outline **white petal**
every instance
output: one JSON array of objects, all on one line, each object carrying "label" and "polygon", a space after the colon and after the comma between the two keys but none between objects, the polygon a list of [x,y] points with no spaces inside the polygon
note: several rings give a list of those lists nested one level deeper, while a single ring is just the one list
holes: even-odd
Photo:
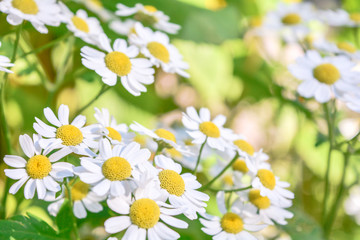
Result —
[{"label": "white petal", "polygon": [[80,219],[83,218],[85,218],[87,215],[86,211],[81,201],[74,201],[73,211],[75,216],[76,217]]},{"label": "white petal", "polygon": [[47,120],[52,124],[58,127],[60,127],[62,125],[58,119],[55,115],[53,111],[48,107],[44,109],[44,114]]},{"label": "white petal", "polygon": [[34,156],[35,152],[35,148],[32,139],[28,136],[30,135],[25,134],[24,135],[20,135],[19,140],[19,142],[23,151],[27,157],[28,156],[30,158]]},{"label": "white petal", "polygon": [[24,195],[26,199],[32,199],[34,196],[35,192],[36,184],[35,180],[30,178],[28,182],[26,183],[24,191]]},{"label": "white petal", "polygon": [[60,121],[62,125],[69,125],[69,107],[67,105],[61,104],[58,110],[58,115],[59,121]]},{"label": "white petal", "polygon": [[6,176],[12,179],[16,179],[15,180],[23,178],[25,176],[27,176],[26,170],[24,169],[5,169],[4,171]]},{"label": "white petal", "polygon": [[21,187],[29,178],[30,177],[26,175],[24,176],[18,181],[11,186],[9,190],[9,193],[14,194],[16,194]]},{"label": "white petal", "polygon": [[46,194],[46,189],[42,180],[43,179],[37,179],[35,180],[36,184],[36,186],[39,200],[40,199],[44,199]]},{"label": "white petal", "polygon": [[12,155],[5,155],[4,160],[5,163],[9,166],[16,168],[21,168],[25,167],[26,163],[26,160],[23,158],[18,156]]},{"label": "white petal", "polygon": [[104,222],[105,230],[107,232],[112,234],[113,233],[121,232],[123,230],[127,228],[131,225],[130,217],[126,216],[120,216],[116,217],[112,217],[108,219]]}]

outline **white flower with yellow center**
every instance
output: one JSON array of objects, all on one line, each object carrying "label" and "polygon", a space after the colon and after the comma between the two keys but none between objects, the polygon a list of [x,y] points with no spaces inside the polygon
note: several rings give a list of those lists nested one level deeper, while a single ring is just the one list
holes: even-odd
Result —
[{"label": "white flower with yellow center", "polygon": [[222,115],[217,115],[212,121],[210,118],[210,111],[206,108],[201,108],[198,115],[194,107],[189,107],[186,109],[186,113],[183,113],[182,121],[184,125],[188,130],[187,132],[193,139],[192,143],[197,144],[202,144],[206,141],[207,145],[218,150],[223,151],[230,146],[227,139],[230,139],[232,136],[232,131],[223,127],[226,121],[226,117]]},{"label": "white flower with yellow center", "polygon": [[359,81],[358,72],[352,70],[354,69],[355,63],[351,62],[346,56],[322,57],[317,51],[311,50],[306,52],[305,56],[301,57],[296,60],[296,63],[289,66],[289,71],[298,79],[303,81],[298,88],[298,93],[302,96],[306,98],[314,97],[318,102],[323,103],[328,102],[333,97],[339,97],[348,92],[352,92],[356,90],[356,85]]},{"label": "white flower with yellow center", "polygon": [[61,22],[60,17],[60,8],[56,2],[56,0],[4,0],[0,2],[0,11],[7,14],[7,21],[12,25],[17,25],[22,24],[23,20],[31,22],[35,29],[41,33],[47,33],[48,29],[44,25],[59,26]]},{"label": "white flower with yellow center", "polygon": [[[96,194],[90,190],[91,186],[81,181],[78,181],[75,183],[70,182],[71,188],[71,201],[73,201],[73,212],[75,217],[81,219],[86,218],[87,214],[86,209],[90,212],[96,213],[102,211],[104,207],[99,203],[105,199],[105,198]],[[57,215],[61,207],[68,195],[65,189],[64,189],[63,193],[57,198],[55,202],[51,203],[48,207],[49,213],[53,216]]]},{"label": "white flower with yellow center", "polygon": [[67,7],[66,5],[59,1],[60,8],[61,6],[63,22],[65,22],[69,30],[74,33],[75,36],[90,44],[97,45],[99,44],[98,36],[104,32],[100,24],[99,20],[94,17],[88,17],[87,12],[81,9],[76,12],[76,14],[72,13]]},{"label": "white flower with yellow center", "polygon": [[117,39],[114,41],[113,48],[111,48],[110,41],[103,33],[99,38],[101,47],[107,52],[105,53],[86,46],[81,49],[82,62],[84,66],[94,71],[101,76],[104,83],[110,86],[114,86],[117,82],[118,76],[125,89],[135,96],[139,96],[142,92],[146,92],[147,90],[145,86],[154,82],[154,70],[150,61],[144,58],[137,58],[139,51],[135,46],[127,46],[127,42],[122,39]]},{"label": "white flower with yellow center", "polygon": [[[12,73],[14,72],[6,68],[7,67],[12,67],[15,65],[12,63],[10,63],[10,59],[8,57],[0,55],[0,71],[3,71],[8,73]],[[1,46],[1,41],[0,43],[0,48]]]},{"label": "white flower with yellow center", "polygon": [[283,37],[285,41],[289,42],[293,42],[301,40],[305,38],[309,31],[307,23],[314,18],[314,9],[312,5],[308,3],[304,3],[284,4],[282,3],[278,5],[277,9],[273,11],[268,13],[264,20],[264,27],[270,30],[274,30],[280,33]]},{"label": "white flower with yellow center", "polygon": [[139,177],[139,172],[136,166],[143,164],[149,159],[151,154],[149,150],[145,149],[140,149],[140,144],[133,142],[126,146],[116,145],[113,149],[108,139],[102,139],[100,142],[99,156],[95,159],[87,157],[81,158],[81,166],[74,168],[75,173],[80,177],[81,181],[93,185],[92,191],[101,196],[105,195],[118,196],[130,193],[133,189],[135,184],[134,179]]},{"label": "white flower with yellow center", "polygon": [[24,195],[26,199],[33,199],[36,189],[39,199],[44,199],[47,192],[57,192],[61,190],[60,186],[58,182],[61,182],[63,178],[73,176],[73,164],[62,162],[54,163],[72,152],[63,149],[51,154],[50,153],[53,149],[47,149],[43,150],[39,144],[40,135],[33,134],[33,140],[26,134],[19,137],[20,146],[25,154],[29,159],[27,160],[19,156],[11,155],[5,155],[4,162],[8,165],[17,169],[5,169],[4,171],[6,176],[12,179],[20,180],[13,184],[9,190],[10,194],[14,194],[27,182],[24,189]]},{"label": "white flower with yellow center", "polygon": [[229,212],[225,206],[224,197],[218,197],[224,194],[223,192],[219,192],[217,196],[218,207],[222,215],[222,217],[213,216],[209,215],[203,215],[204,218],[200,218],[200,221],[204,227],[200,229],[207,234],[213,236],[214,240],[254,240],[258,239],[249,232],[256,232],[263,229],[268,225],[260,224],[259,217],[253,214],[245,213],[243,204],[238,200],[233,203]]},{"label": "white flower with yellow center", "polygon": [[150,59],[151,63],[157,67],[161,67],[164,72],[171,73],[176,73],[188,79],[189,75],[185,70],[189,68],[188,64],[182,60],[184,59],[176,47],[171,44],[168,36],[161,32],[154,32],[149,28],[144,27],[141,23],[135,23],[135,33],[130,35],[129,39],[131,43],[139,47],[142,54],[146,57]]},{"label": "white flower with yellow center", "polygon": [[291,206],[291,201],[294,197],[294,193],[286,189],[291,185],[286,182],[280,181],[278,177],[273,174],[272,170],[268,169],[258,169],[258,170],[251,184],[254,189],[260,189],[260,195],[268,197],[274,204],[282,206]]},{"label": "white flower with yellow center", "polygon": [[91,128],[90,132],[98,132],[101,136],[102,137],[106,137],[110,141],[112,145],[129,143],[134,138],[134,134],[128,132],[128,126],[125,124],[117,124],[117,122],[113,115],[112,117],[107,109],[103,108],[101,111],[97,108],[95,108],[95,112],[94,116],[98,122],[98,124],[95,124],[88,128]]},{"label": "white flower with yellow center", "polygon": [[291,206],[291,202],[284,204],[274,204],[268,197],[260,195],[260,189],[252,189],[248,191],[237,192],[242,197],[251,203],[244,206],[246,211],[251,212],[257,212],[263,222],[270,225],[274,225],[274,221],[275,222],[281,225],[286,225],[287,223],[286,219],[292,218],[294,214],[285,209]]},{"label": "white flower with yellow center", "polygon": [[201,187],[201,184],[196,180],[196,176],[189,173],[185,173],[181,174],[182,169],[181,165],[174,162],[173,160],[162,155],[157,155],[159,156],[155,156],[155,165],[158,169],[158,175],[157,175],[161,190],[161,194],[167,198],[172,206],[182,209],[185,216],[192,220],[197,218],[197,212],[201,213],[205,213],[205,207],[208,205],[204,202],[209,200],[209,196],[206,194],[196,190]]},{"label": "white flower with yellow center", "polygon": [[319,11],[319,15],[321,20],[330,26],[339,27],[345,26],[350,27],[358,27],[360,24],[360,14],[359,12],[349,13],[346,11],[342,9],[339,9],[335,10],[327,10]]},{"label": "white flower with yellow center", "polygon": [[348,198],[346,199],[344,203],[345,211],[348,215],[353,216],[355,219],[357,224],[360,225],[360,187],[358,184],[350,189],[350,194]]},{"label": "white flower with yellow center", "polygon": [[45,108],[44,113],[45,117],[53,126],[48,125],[39,119],[35,117],[36,121],[37,122],[33,124],[34,130],[44,138],[39,141],[40,145],[44,148],[50,147],[58,149],[67,149],[77,154],[82,155],[95,155],[88,147],[95,148],[99,145],[94,139],[93,141],[94,135],[89,132],[85,126],[86,120],[85,116],[80,115],[75,118],[70,124],[69,121],[69,106],[61,104],[58,110],[58,117],[56,117],[53,111],[49,108]]},{"label": "white flower with yellow center", "polygon": [[330,54],[344,55],[356,60],[356,59],[359,60],[360,58],[360,51],[351,43],[344,41],[339,41],[336,43],[325,40],[314,41],[313,45],[317,50],[329,55]]},{"label": "white flower with yellow center", "polygon": [[140,21],[157,29],[168,33],[173,34],[177,33],[180,28],[180,26],[176,24],[169,22],[170,18],[161,11],[160,11],[153,6],[149,5],[143,5],[138,3],[132,8],[119,3],[117,6],[118,10],[114,13],[119,16],[128,16],[135,15],[134,18],[138,21]]},{"label": "white flower with yellow center", "polygon": [[165,223],[173,227],[180,228],[187,228],[189,224],[172,216],[182,214],[179,210],[164,202],[159,195],[158,189],[151,181],[150,183],[142,186],[134,191],[133,196],[122,196],[114,198],[109,198],[107,201],[108,206],[116,213],[120,214],[120,216],[112,217],[106,220],[104,224],[105,228],[105,231],[112,234],[120,232],[126,229],[126,231],[122,239],[130,239],[143,240],[147,239],[151,240],[168,239],[177,239],[181,236],[176,232],[168,227]]}]

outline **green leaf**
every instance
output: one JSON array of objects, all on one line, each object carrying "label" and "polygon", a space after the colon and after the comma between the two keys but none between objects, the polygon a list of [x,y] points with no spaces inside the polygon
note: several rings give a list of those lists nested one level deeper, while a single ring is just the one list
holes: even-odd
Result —
[{"label": "green leaf", "polygon": [[5,240],[15,239],[16,240],[60,240],[69,239],[60,236],[52,227],[42,220],[28,213],[27,216],[18,215],[11,218],[7,220],[0,220],[0,239]]},{"label": "green leaf", "polygon": [[69,237],[73,228],[75,219],[73,215],[72,210],[70,203],[66,198],[65,200],[60,209],[60,210],[57,215],[55,220],[59,230],[59,234],[64,237],[67,236]]}]

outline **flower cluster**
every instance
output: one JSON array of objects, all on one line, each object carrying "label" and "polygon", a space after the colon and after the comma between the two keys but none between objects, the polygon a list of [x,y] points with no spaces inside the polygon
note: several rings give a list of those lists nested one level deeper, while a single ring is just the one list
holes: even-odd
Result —
[{"label": "flower cluster", "polygon": [[[6,176],[19,181],[11,186],[10,193],[15,194],[24,185],[24,196],[28,199],[34,198],[36,192],[37,198],[50,202],[48,209],[50,214],[56,216],[67,197],[72,201],[74,215],[78,218],[86,218],[87,211],[96,213],[103,210],[102,201],[117,215],[109,218],[104,223],[105,231],[114,234],[125,231],[124,239],[178,239],[180,235],[168,227],[187,228],[189,224],[175,217],[183,213],[190,221],[201,216],[202,230],[216,239],[232,239],[253,238],[249,232],[255,232],[275,223],[286,224],[286,220],[294,215],[285,209],[292,205],[293,193],[285,189],[290,185],[281,181],[273,173],[266,154],[261,151],[256,152],[244,136],[236,134],[230,129],[224,127],[227,118],[221,114],[212,119],[208,109],[202,107],[198,113],[193,107],[188,107],[182,118],[184,127],[175,129],[165,128],[149,129],[136,122],[129,127],[125,124],[119,124],[107,109],[95,109],[95,116],[97,123],[86,125],[86,118],[80,115],[69,121],[69,107],[61,104],[56,115],[50,108],[44,108],[45,122],[37,118],[33,126],[36,133],[32,138],[26,134],[20,136],[19,141],[26,158],[14,155],[5,155],[4,162],[14,169],[5,169]],[[235,179],[230,189],[217,190],[218,206],[223,216],[212,216],[206,213],[206,209],[209,196],[205,191],[215,191],[211,186],[217,179],[221,180],[225,172]],[[203,186],[197,179],[196,175],[199,165],[210,155],[221,157],[218,164],[224,164],[219,173]],[[229,192],[236,192],[236,197]],[[196,169],[192,174],[188,171]]]},{"label": "flower cluster", "polygon": [[[86,11],[81,9],[74,13],[63,3],[52,0],[8,0],[0,2],[0,11],[7,14],[7,21],[13,25],[20,25],[24,20],[31,22],[34,27],[41,33],[47,33],[48,31],[45,25],[54,26],[58,26],[62,23],[66,24],[67,28],[77,37],[81,39],[85,42],[94,46],[92,47],[86,46],[81,49],[82,62],[85,67],[94,71],[101,76],[103,82],[110,86],[114,86],[119,78],[124,88],[134,96],[138,96],[143,92],[147,91],[145,85],[153,84],[154,80],[155,69],[162,69],[162,71],[169,73],[178,74],[188,79],[189,75],[186,71],[189,67],[187,63],[183,61],[182,56],[174,45],[171,44],[169,37],[163,32],[176,33],[180,28],[180,26],[169,22],[169,17],[152,6],[145,6],[137,3],[134,8],[130,8],[118,3],[118,9],[115,14],[118,16],[128,16],[133,15],[134,19],[126,19],[132,23],[125,26],[128,26],[124,39],[119,38],[115,40],[111,47],[110,40],[105,33],[98,19],[94,17],[89,17]],[[110,23],[111,28],[118,33],[123,32],[124,24],[119,18]],[[111,13],[99,6],[96,7],[90,4],[88,8],[98,13],[100,16],[111,16]],[[1,59],[1,66],[11,66],[6,59]],[[142,23],[146,24],[162,31],[153,31],[150,27],[145,27]],[[0,68],[1,72],[6,69]],[[108,21],[109,17],[105,17]]]}]

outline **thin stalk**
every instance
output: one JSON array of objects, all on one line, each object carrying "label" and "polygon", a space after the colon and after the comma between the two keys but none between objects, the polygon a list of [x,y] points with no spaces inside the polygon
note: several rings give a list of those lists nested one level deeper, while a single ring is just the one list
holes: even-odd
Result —
[{"label": "thin stalk", "polygon": [[84,106],[81,109],[80,108],[76,114],[77,115],[81,113],[93,103],[104,93],[111,88],[109,86],[104,84],[98,94],[90,101]]},{"label": "thin stalk", "polygon": [[327,164],[326,168],[325,179],[324,193],[322,207],[322,222],[325,223],[326,217],[326,208],[329,195],[329,178],[331,162],[331,157],[334,146],[334,140],[333,123],[329,109],[327,103],[323,104],[327,124],[328,126],[328,130],[329,148],[327,160]]},{"label": "thin stalk", "polygon": [[199,153],[196,164],[195,168],[193,172],[194,176],[196,174],[198,167],[200,163],[201,155],[204,147],[207,141],[207,136],[204,142],[201,146],[199,152]]},{"label": "thin stalk", "polygon": [[[71,212],[73,213],[73,205],[71,193],[71,190],[69,184],[67,180],[64,181],[64,182],[68,195],[67,193],[68,197],[69,203],[71,207]],[[74,213],[73,215],[73,231],[75,235],[76,239],[76,240],[80,240],[80,236],[79,236],[76,220],[76,216],[75,218]]]},{"label": "thin stalk", "polygon": [[209,182],[200,189],[208,189],[218,178],[222,176],[225,171],[234,164],[234,163],[237,159],[239,155],[238,154],[237,152],[236,154],[232,160],[224,167],[222,171]]},{"label": "thin stalk", "polygon": [[209,186],[208,190],[215,192],[223,191],[224,192],[238,192],[247,190],[252,188],[251,184],[250,186],[244,187],[245,188],[230,189],[218,189],[210,188]]}]

